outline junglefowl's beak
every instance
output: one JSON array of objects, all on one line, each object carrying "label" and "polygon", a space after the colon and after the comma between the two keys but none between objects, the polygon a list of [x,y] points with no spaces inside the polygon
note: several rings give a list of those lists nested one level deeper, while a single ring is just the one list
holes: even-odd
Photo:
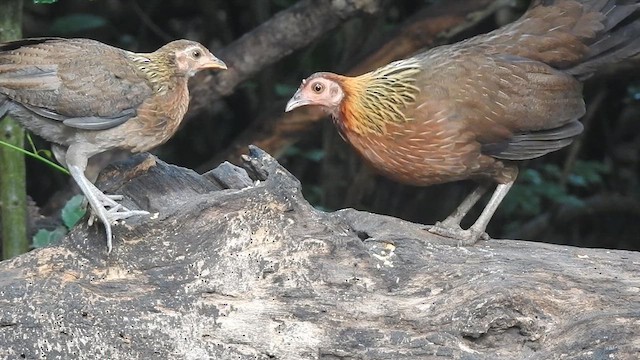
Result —
[{"label": "junglefowl's beak", "polygon": [[208,60],[201,65],[200,68],[203,69],[217,69],[226,70],[227,66],[223,61],[212,55],[210,55]]},{"label": "junglefowl's beak", "polygon": [[288,102],[285,109],[285,112],[288,112],[297,108],[303,106],[311,104],[311,101],[307,99],[301,97],[300,90],[298,90],[294,95]]}]

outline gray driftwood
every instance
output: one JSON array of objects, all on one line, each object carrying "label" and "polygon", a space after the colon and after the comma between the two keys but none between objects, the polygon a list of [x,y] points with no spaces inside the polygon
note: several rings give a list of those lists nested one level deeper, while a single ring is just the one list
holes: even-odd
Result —
[{"label": "gray driftwood", "polygon": [[392,218],[350,210],[327,213],[313,209],[302,197],[299,182],[267,154],[253,147],[245,160],[249,172],[226,163],[204,175],[163,163],[150,155],[139,155],[105,171],[101,188],[126,195],[128,204],[150,210],[158,215],[116,226],[114,252],[107,255],[102,228],[80,225],[61,243],[0,263],[0,359],[433,359],[637,359],[640,351],[640,253],[563,247],[540,243],[506,240],[483,241],[472,247],[456,247],[430,235],[418,225]]}]

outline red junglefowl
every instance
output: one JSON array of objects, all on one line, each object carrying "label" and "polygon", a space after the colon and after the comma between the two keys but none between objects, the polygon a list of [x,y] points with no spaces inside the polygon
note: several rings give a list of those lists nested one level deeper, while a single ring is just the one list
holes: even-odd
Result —
[{"label": "red junglefowl", "polygon": [[[448,218],[428,229],[432,232],[470,244],[485,236],[486,225],[516,179],[518,170],[514,161],[536,158],[567,146],[584,129],[578,119],[585,114],[581,82],[604,65],[630,57],[640,52],[640,22],[634,20],[639,1],[589,0],[538,1],[517,21],[492,32],[450,45],[435,48],[356,77],[348,77],[326,72],[315,73],[305,80],[286,106],[286,112],[307,105],[320,106],[330,114],[340,133],[371,166],[387,177],[412,185],[428,185],[472,178],[480,181],[479,187],[470,194]],[[460,226],[460,221],[491,185],[491,180],[499,184],[476,222],[464,231]]]},{"label": "red junglefowl", "polygon": [[226,69],[226,65],[199,43],[180,39],[169,43],[152,53],[135,53],[109,46],[93,40],[83,39],[33,38],[0,44],[0,118],[9,113],[27,129],[53,143],[52,149],[57,160],[67,168],[91,206],[90,225],[95,215],[105,225],[108,253],[112,248],[112,222],[132,216],[149,214],[145,211],[130,210],[117,203],[123,197],[116,195],[105,195],[84,174],[89,157],[113,149],[120,149],[135,152],[146,151],[167,141],[176,131],[188,107],[189,99],[187,84],[189,77],[203,69]]}]

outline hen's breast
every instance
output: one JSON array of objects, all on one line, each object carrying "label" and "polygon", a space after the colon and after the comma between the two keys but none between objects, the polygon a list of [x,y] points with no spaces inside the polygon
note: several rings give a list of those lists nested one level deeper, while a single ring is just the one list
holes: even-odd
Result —
[{"label": "hen's breast", "polygon": [[460,180],[472,177],[482,177],[499,178],[500,172],[504,167],[500,161],[481,154],[481,146],[475,139],[476,135],[457,124],[436,115],[426,121],[411,121],[401,124],[388,124],[385,134],[363,136],[356,133],[347,132],[345,137],[364,159],[368,163],[383,175],[402,183],[421,186]]},{"label": "hen's breast", "polygon": [[119,126],[98,132],[90,131],[83,131],[78,133],[82,140],[93,144],[99,148],[106,149],[115,147],[133,152],[140,152],[147,151],[166,142],[177,130],[188,108],[189,96],[186,79],[177,79],[176,85],[162,93],[153,95],[146,100],[137,108],[136,116]]}]

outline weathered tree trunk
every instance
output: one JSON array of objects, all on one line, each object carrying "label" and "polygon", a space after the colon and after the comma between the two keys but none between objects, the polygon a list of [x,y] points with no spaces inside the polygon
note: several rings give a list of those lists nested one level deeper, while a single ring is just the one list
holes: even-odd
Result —
[{"label": "weathered tree trunk", "polygon": [[227,163],[204,175],[163,163],[149,155],[139,155],[104,172],[101,187],[109,193],[125,194],[128,205],[149,209],[154,215],[115,226],[116,241],[113,252],[107,256],[102,228],[79,226],[60,245],[39,249],[0,264],[0,358],[95,359],[390,359],[456,358],[461,359],[637,359],[640,349],[640,254],[632,252],[573,248],[538,243],[507,240],[483,241],[472,247],[456,247],[430,234],[417,225],[393,218],[349,210],[327,213],[313,209],[302,197],[299,182],[267,154],[254,147],[245,159],[248,173]]}]

